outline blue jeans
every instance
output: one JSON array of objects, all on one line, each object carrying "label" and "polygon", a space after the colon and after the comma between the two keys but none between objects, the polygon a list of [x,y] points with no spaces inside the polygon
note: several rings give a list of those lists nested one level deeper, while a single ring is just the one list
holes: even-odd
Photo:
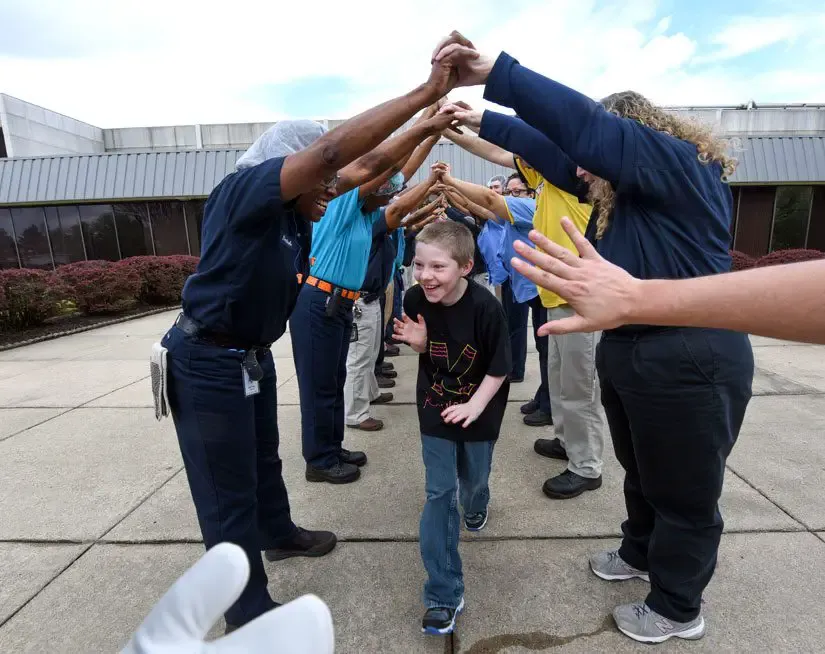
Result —
[{"label": "blue jeans", "polygon": [[424,588],[423,598],[426,607],[457,608],[464,593],[462,565],[458,550],[461,519],[458,510],[459,497],[465,515],[487,511],[490,495],[488,481],[495,441],[461,443],[422,434],[422,451],[426,477],[426,501],[420,521],[420,550],[428,578]]},{"label": "blue jeans", "polygon": [[162,341],[168,352],[168,395],[181,452],[204,543],[207,549],[222,542],[236,543],[245,551],[250,565],[249,581],[238,599],[226,612],[225,617],[230,624],[241,626],[276,606],[267,590],[267,577],[261,557],[261,550],[279,547],[293,537],[297,528],[291,519],[288,495],[282,476],[277,417],[276,376],[271,352],[259,353],[259,362],[264,374],[259,383],[260,393],[246,398],[242,381],[242,353],[202,342],[173,326]]},{"label": "blue jeans", "polygon": [[343,444],[345,426],[344,395],[343,391],[346,377],[346,363],[353,320],[353,300],[343,300],[334,315],[326,316],[328,294],[306,283],[301,290],[290,320],[290,331],[300,399],[303,456],[307,464],[320,469],[327,469],[338,463]]}]

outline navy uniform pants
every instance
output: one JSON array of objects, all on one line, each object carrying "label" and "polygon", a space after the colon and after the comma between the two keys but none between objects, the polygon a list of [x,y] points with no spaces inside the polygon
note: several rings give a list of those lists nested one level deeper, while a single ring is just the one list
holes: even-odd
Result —
[{"label": "navy uniform pants", "polygon": [[532,312],[532,321],[536,346],[539,357],[540,374],[541,383],[533,399],[539,404],[539,409],[547,414],[552,416],[549,391],[548,368],[548,353],[549,345],[547,336],[538,336],[537,332],[539,327],[548,321],[547,309],[543,307],[539,295],[526,303],[517,303],[513,296],[510,281],[502,283],[502,304],[508,323],[513,363],[512,376],[516,378],[523,378],[525,373],[527,350],[527,336],[528,314]]},{"label": "navy uniform pants", "polygon": [[325,469],[337,464],[343,444],[345,424],[343,390],[346,377],[346,363],[353,320],[353,301],[342,299],[338,308],[332,316],[326,316],[327,300],[332,296],[306,283],[301,290],[290,320],[290,331],[300,395],[303,455],[306,463],[317,468]]},{"label": "navy uniform pants", "polygon": [[234,625],[243,625],[274,607],[275,603],[269,595],[261,551],[279,546],[293,537],[297,529],[291,518],[289,502],[282,475],[277,418],[276,375],[271,351],[259,353],[259,361],[264,373],[259,394],[246,397],[242,377],[243,353],[207,344],[172,327],[162,342],[168,350],[168,396],[189,484],[206,549],[222,542],[236,543],[245,551],[250,563],[250,580],[238,600],[225,614],[227,622]]},{"label": "navy uniform pants", "polygon": [[627,564],[650,572],[651,590],[645,602],[654,610],[667,618],[681,622],[691,621],[700,614],[702,593],[713,576],[723,525],[718,507],[727,459],[737,438],[751,396],[754,364],[750,341],[746,335],[722,330],[682,328],[661,328],[632,333],[605,332],[596,352],[603,402],[617,458],[625,470],[624,493],[628,517],[621,527],[624,535],[619,554]]}]

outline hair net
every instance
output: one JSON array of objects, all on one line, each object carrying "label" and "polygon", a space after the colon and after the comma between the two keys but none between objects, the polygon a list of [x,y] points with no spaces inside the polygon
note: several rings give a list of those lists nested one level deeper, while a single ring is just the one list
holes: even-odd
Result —
[{"label": "hair net", "polygon": [[313,120],[285,120],[277,123],[264,132],[236,162],[236,170],[255,166],[269,159],[288,156],[309,146],[326,132],[326,128]]},{"label": "hair net", "polygon": [[400,172],[396,173],[390,178],[376,191],[375,195],[380,196],[393,195],[401,191],[404,185],[404,175]]},{"label": "hair net", "polygon": [[507,180],[505,176],[501,175],[497,175],[492,177],[491,177],[487,184],[488,189],[494,182],[498,181],[503,188],[506,184]]}]

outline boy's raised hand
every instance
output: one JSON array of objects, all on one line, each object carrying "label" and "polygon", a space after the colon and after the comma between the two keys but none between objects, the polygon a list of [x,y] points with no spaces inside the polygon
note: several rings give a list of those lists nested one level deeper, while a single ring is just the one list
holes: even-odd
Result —
[{"label": "boy's raised hand", "polygon": [[427,347],[427,329],[423,316],[419,314],[417,321],[413,321],[408,315],[402,314],[402,320],[394,319],[394,336],[396,340],[403,342],[410,346],[415,351],[421,353],[425,352]]}]

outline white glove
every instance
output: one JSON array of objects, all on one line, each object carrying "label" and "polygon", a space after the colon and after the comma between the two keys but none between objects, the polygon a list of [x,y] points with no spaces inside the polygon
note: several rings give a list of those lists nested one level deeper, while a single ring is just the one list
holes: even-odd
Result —
[{"label": "white glove", "polygon": [[212,548],[180,578],[174,584],[154,607],[120,654],[334,654],[334,635],[331,614],[326,604],[314,595],[305,595],[281,607],[277,607],[230,634],[211,642],[203,642],[206,635],[223,614],[239,597],[249,578],[249,563],[243,550],[235,544],[223,543]]}]

